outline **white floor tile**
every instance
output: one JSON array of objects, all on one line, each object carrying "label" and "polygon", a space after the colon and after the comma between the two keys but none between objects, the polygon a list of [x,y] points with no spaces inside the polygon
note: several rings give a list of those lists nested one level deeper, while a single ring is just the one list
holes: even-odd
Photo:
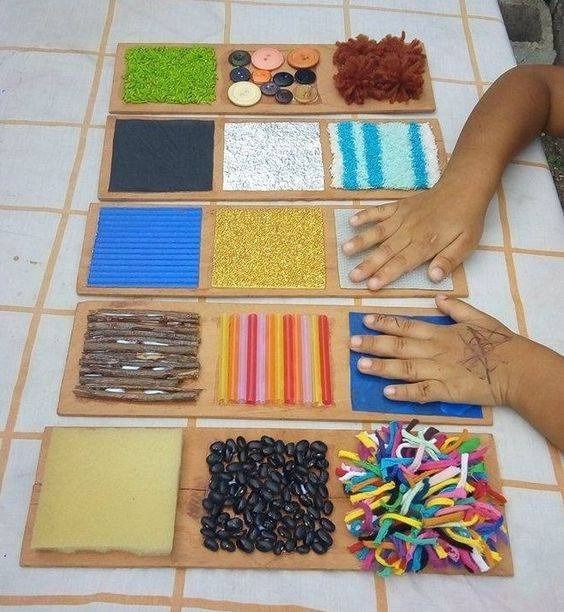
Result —
[{"label": "white floor tile", "polygon": [[46,301],[46,308],[73,309],[81,298],[76,293],[76,282],[85,229],[86,217],[82,216],[71,215],[68,220],[61,247],[54,271]]},{"label": "white floor tile", "polygon": [[497,406],[494,410],[494,425],[493,429],[502,478],[549,484],[556,484],[554,470],[545,438],[511,408]]},{"label": "white floor tile", "polygon": [[[269,44],[284,43],[333,43],[344,38],[344,27],[343,12],[341,8],[333,7],[322,8],[314,7],[301,7],[271,6],[266,11],[264,7],[234,3],[231,7],[231,25],[230,40],[235,43],[249,43],[253,42]],[[319,27],[321,21],[324,27]]]},{"label": "white floor tile", "polygon": [[109,103],[113,78],[114,68],[114,58],[110,57],[106,57],[104,60],[98,91],[94,107],[92,120],[91,123],[95,125],[105,125],[107,117],[109,113]]},{"label": "white floor tile", "polygon": [[375,610],[376,604],[375,598],[374,577],[369,573],[362,572],[284,571],[277,571],[274,580],[272,571],[248,570],[239,570],[235,572],[228,570],[187,570],[185,585],[185,597],[216,598],[218,585],[222,585],[222,592],[227,593],[226,600],[264,605],[297,605],[326,611],[363,610]]},{"label": "white floor tile", "polygon": [[107,48],[108,51],[114,51],[117,43],[122,42],[223,42],[224,20],[224,3],[195,0],[184,2],[176,0],[117,0],[116,8]]},{"label": "white floor tile", "polygon": [[[493,81],[516,64],[512,49],[508,39],[504,24],[498,21],[475,19],[470,19],[469,22],[472,39],[476,54],[481,78],[484,81]],[[491,43],[495,40],[495,44]]]},{"label": "white floor tile", "polygon": [[440,121],[440,125],[443,135],[447,152],[452,153],[464,124],[478,101],[477,91],[475,85],[471,84],[465,84],[449,83],[434,81],[433,86],[437,108],[436,113]]},{"label": "white floor tile", "polygon": [[167,568],[159,569],[23,568],[19,566],[19,559],[21,544],[29,503],[30,496],[35,477],[40,445],[40,441],[14,440],[11,446],[7,469],[0,496],[0,569],[2,576],[0,583],[0,595],[11,594],[39,595],[93,594],[103,592],[145,595],[168,595],[172,592],[174,579],[174,570]]},{"label": "white floor tile", "polygon": [[465,0],[466,5],[469,15],[476,15],[496,18],[501,19],[501,14],[497,0]]},{"label": "white floor tile", "polygon": [[541,163],[545,164],[547,163],[543,148],[539,138],[536,138],[527,146],[520,151],[515,157],[516,160],[537,163]]},{"label": "white floor tile", "polygon": [[6,210],[2,210],[0,214],[0,260],[2,264],[0,268],[0,303],[9,305],[26,306],[31,306],[35,304],[44,273],[59,219],[59,214]]},{"label": "white floor tile", "polygon": [[107,10],[108,0],[46,0],[38,5],[37,0],[3,0],[1,4],[0,17],[0,45],[41,47],[73,49],[96,51],[99,45]]},{"label": "white floor tile", "polygon": [[98,190],[100,169],[104,139],[104,129],[100,128],[89,128],[87,136],[86,145],[72,201],[72,208],[75,210],[88,210],[90,203],[98,201]]},{"label": "white floor tile", "polygon": [[0,199],[0,204],[13,205],[62,208],[75,155],[80,128],[21,125],[0,125]]},{"label": "white floor tile", "polygon": [[31,319],[31,314],[27,313],[5,312],[0,312],[0,336],[3,347],[10,347],[0,354],[0,430],[4,428],[10,407],[13,390],[19,371],[21,358],[28,330],[29,323]]},{"label": "white floor tile", "polygon": [[379,8],[384,8],[395,9],[444,13],[451,14],[460,14],[460,6],[458,0],[351,0],[351,6],[373,6]]},{"label": "white floor tile", "polygon": [[17,431],[41,432],[47,426],[59,425],[94,426],[152,426],[171,427],[184,426],[187,419],[162,418],[95,418],[61,417],[56,414],[59,392],[66,360],[73,320],[73,316],[43,315],[41,320],[21,401],[16,426]]},{"label": "white floor tile", "polygon": [[564,251],[564,216],[549,169],[520,165],[510,164],[506,170],[502,180],[507,203],[509,221],[513,246],[521,248]]},{"label": "white floor tile", "polygon": [[499,212],[499,204],[497,194],[493,196],[486,213],[486,214],[482,236],[479,242],[483,245],[494,246],[503,246],[503,235]]},{"label": "white floor tile", "polygon": [[511,329],[517,331],[517,324],[514,306],[511,295],[504,254],[496,252],[484,251],[476,251],[465,261],[465,267],[469,290],[469,297],[464,300],[489,315],[496,318]]},{"label": "white floor tile", "polygon": [[0,80],[4,93],[0,97],[0,119],[19,119],[41,121],[55,121],[82,122],[86,108],[93,77],[96,58],[92,55],[0,51]]},{"label": "white floor tile", "polygon": [[558,527],[563,521],[562,502],[559,493],[553,492],[506,488],[503,492],[510,498],[507,507],[509,532],[511,541],[515,575],[511,578],[479,576],[450,576],[446,579],[438,575],[401,576],[387,581],[388,606],[390,612],[405,612],[407,602],[417,601],[419,610],[432,610],[436,612],[475,612],[477,603],[492,611],[528,612],[532,610],[544,610],[548,612],[555,612],[564,608],[564,592],[560,582],[561,552],[564,542],[564,531]]},{"label": "white floor tile", "polygon": [[353,35],[368,32],[373,38],[380,38],[390,33],[400,35],[402,30],[406,32],[407,40],[418,38],[423,42],[427,51],[429,65],[432,77],[465,80],[473,80],[474,78],[462,23],[459,18],[449,17],[440,17],[428,15],[374,11],[358,9],[351,9],[351,23]]},{"label": "white floor tile", "polygon": [[562,306],[564,302],[564,258],[521,254],[517,253],[514,257],[519,289],[523,303],[529,336],[534,340],[543,344],[559,352],[564,354],[564,326]]}]

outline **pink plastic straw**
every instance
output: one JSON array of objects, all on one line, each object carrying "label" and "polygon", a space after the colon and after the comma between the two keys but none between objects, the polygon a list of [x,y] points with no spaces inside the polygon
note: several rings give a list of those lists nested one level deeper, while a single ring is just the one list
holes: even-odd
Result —
[{"label": "pink plastic straw", "polygon": [[302,382],[303,388],[302,395],[304,404],[311,405],[313,401],[312,378],[311,334],[310,319],[308,315],[300,315],[301,335],[302,370]]},{"label": "pink plastic straw", "polygon": [[239,357],[238,382],[237,389],[237,403],[246,403],[247,361],[248,324],[248,315],[241,315],[240,320],[238,345]]},{"label": "pink plastic straw", "polygon": [[266,357],[266,318],[265,313],[258,313],[257,330],[257,359],[256,382],[256,404],[265,404],[266,376],[266,369],[265,365]]}]

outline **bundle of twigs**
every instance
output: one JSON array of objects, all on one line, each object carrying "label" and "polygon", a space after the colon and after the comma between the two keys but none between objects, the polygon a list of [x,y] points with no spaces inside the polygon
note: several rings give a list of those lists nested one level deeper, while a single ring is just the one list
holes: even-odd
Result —
[{"label": "bundle of twigs", "polygon": [[200,364],[197,356],[200,342],[200,319],[198,314],[169,311],[113,310],[99,310],[88,313],[87,328],[79,370],[79,382],[73,392],[78,396],[92,398],[108,398],[143,402],[166,401],[196,401],[202,389],[185,388],[180,385],[187,379],[198,379],[200,371]]}]

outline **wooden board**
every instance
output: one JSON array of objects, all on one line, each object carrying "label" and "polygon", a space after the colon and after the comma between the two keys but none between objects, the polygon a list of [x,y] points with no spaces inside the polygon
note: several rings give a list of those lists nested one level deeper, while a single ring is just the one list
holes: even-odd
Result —
[{"label": "wooden board", "polygon": [[[302,104],[295,101],[286,105],[277,103],[272,97],[263,96],[257,104],[251,107],[236,106],[228,99],[227,90],[231,82],[229,75],[232,68],[228,61],[229,54],[236,49],[244,49],[250,52],[268,45],[264,44],[218,44],[210,45],[199,43],[120,43],[117,47],[113,82],[110,103],[110,113],[137,114],[165,114],[188,115],[203,114],[258,115],[294,115],[350,113],[368,114],[377,113],[406,113],[431,112],[436,109],[428,63],[425,70],[423,91],[420,98],[403,103],[393,103],[369,99],[363,104],[347,104],[336,89],[333,79],[336,69],[331,61],[337,45],[321,44],[312,45],[320,52],[320,62],[314,69],[317,75],[318,102],[310,104]],[[213,47],[216,51],[217,63],[217,73],[216,100],[209,104],[127,103],[123,101],[123,79],[126,67],[125,54],[128,48],[143,46],[149,47],[160,46],[184,47],[193,45]],[[285,54],[298,45],[275,44],[274,46]],[[287,70],[293,74],[296,70],[285,63],[274,72]]]},{"label": "wooden board", "polygon": [[[350,396],[348,312],[381,312],[405,315],[435,315],[440,313],[433,309],[370,308],[362,307],[271,305],[153,301],[88,301],[77,304],[74,322],[60,394],[57,413],[64,416],[161,417],[198,417],[240,419],[266,419],[369,422],[400,420],[411,416],[384,412],[352,411]],[[199,380],[185,382],[185,388],[205,388],[197,402],[131,402],[127,401],[76,397],[73,390],[79,379],[79,360],[82,353],[88,313],[101,308],[171,310],[200,313],[202,342],[199,353],[201,368]],[[306,407],[275,405],[222,404],[216,401],[216,385],[219,362],[219,321],[221,314],[252,312],[266,312],[327,314],[330,324],[331,370],[334,405],[329,407]],[[488,425],[492,423],[492,409],[484,406],[482,418],[434,416],[418,415],[420,421],[428,423],[442,423]]]},{"label": "wooden board", "polygon": [[[361,200],[398,199],[411,196],[422,191],[390,189],[373,189],[353,190],[332,188],[330,170],[332,156],[327,125],[337,120],[318,119],[258,118],[239,119],[211,118],[215,124],[213,174],[212,189],[208,191],[177,191],[171,192],[109,191],[113,152],[113,144],[116,120],[157,120],[162,121],[177,120],[177,117],[111,115],[107,117],[99,183],[99,198],[103,201],[191,201],[198,200],[219,201],[266,201],[297,200]],[[324,190],[294,190],[258,191],[224,190],[223,183],[224,124],[229,123],[243,122],[250,123],[264,123],[281,121],[319,123],[324,177]],[[446,152],[443,138],[438,120],[433,118],[412,118],[408,119],[379,119],[378,122],[401,121],[407,123],[415,121],[424,121],[429,123],[437,144],[439,167],[442,173],[446,165]]]},{"label": "wooden board", "polygon": [[[287,288],[282,289],[264,288],[222,288],[212,287],[213,246],[215,229],[215,216],[220,207],[212,205],[202,205],[202,228],[200,258],[200,279],[198,288],[183,288],[111,287],[89,286],[88,278],[94,242],[97,230],[100,208],[109,205],[91,203],[88,214],[76,288],[78,295],[154,296],[189,297],[244,297],[253,296],[294,297],[302,296],[313,297],[345,297],[349,298],[390,297],[432,297],[439,293],[445,293],[457,297],[468,297],[468,290],[465,273],[462,264],[452,274],[453,289],[449,291],[434,289],[426,289],[384,288],[378,291],[373,291],[361,286],[353,289],[340,287],[337,254],[339,246],[336,242],[334,210],[340,208],[353,209],[341,206],[323,206],[319,207],[323,214],[326,268],[326,285],[324,289]],[[114,203],[111,207],[129,207],[133,205],[128,203]],[[159,208],[158,204],[141,204],[134,205],[152,208]],[[183,206],[182,202],[174,206]]]},{"label": "wooden board", "polygon": [[[340,464],[337,454],[339,449],[352,449],[356,447],[355,432],[334,430],[278,429],[270,431],[254,429],[197,428],[185,429],[173,548],[171,554],[166,556],[138,556],[130,553],[116,552],[103,553],[87,552],[66,553],[32,550],[30,545],[43,478],[51,428],[47,428],[43,435],[40,456],[23,539],[20,561],[22,566],[43,567],[176,567],[199,568],[311,570],[360,570],[358,560],[345,548],[355,540],[346,529],[343,516],[351,509],[341,484],[334,476],[335,467]],[[335,508],[330,520],[335,523],[334,544],[326,555],[306,554],[284,554],[278,557],[273,554],[247,554],[238,550],[232,554],[224,551],[212,552],[201,545],[200,518],[204,515],[201,503],[207,488],[209,474],[205,458],[212,442],[242,435],[248,440],[261,437],[265,432],[287,441],[297,441],[303,438],[310,440],[322,439],[328,446],[327,458],[330,463],[328,489]],[[486,458],[489,480],[497,490],[502,490],[494,440],[490,434],[476,434],[490,446]],[[499,550],[503,560],[484,576],[509,576],[514,575],[510,548],[502,545]],[[450,567],[448,574],[468,574]],[[433,573],[430,565],[423,573]]]}]

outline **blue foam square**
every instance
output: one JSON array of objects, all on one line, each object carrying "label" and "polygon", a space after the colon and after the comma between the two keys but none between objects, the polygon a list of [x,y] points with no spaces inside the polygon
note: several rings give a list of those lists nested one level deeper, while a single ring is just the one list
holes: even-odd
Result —
[{"label": "blue foam square", "polygon": [[[352,407],[353,411],[393,413],[412,415],[430,415],[454,417],[482,418],[483,412],[482,407],[471,404],[453,404],[445,402],[433,402],[425,404],[390,400],[383,393],[384,387],[391,384],[404,382],[365,374],[360,372],[357,367],[358,360],[362,357],[367,355],[350,351],[350,390]],[[379,335],[381,333],[364,327],[363,318],[367,313],[349,312],[349,327],[350,335]],[[455,322],[448,316],[420,316],[411,318],[439,325],[450,325]]]},{"label": "blue foam square", "polygon": [[196,288],[199,284],[202,208],[198,207],[101,207],[88,277],[88,285],[101,287]]}]

